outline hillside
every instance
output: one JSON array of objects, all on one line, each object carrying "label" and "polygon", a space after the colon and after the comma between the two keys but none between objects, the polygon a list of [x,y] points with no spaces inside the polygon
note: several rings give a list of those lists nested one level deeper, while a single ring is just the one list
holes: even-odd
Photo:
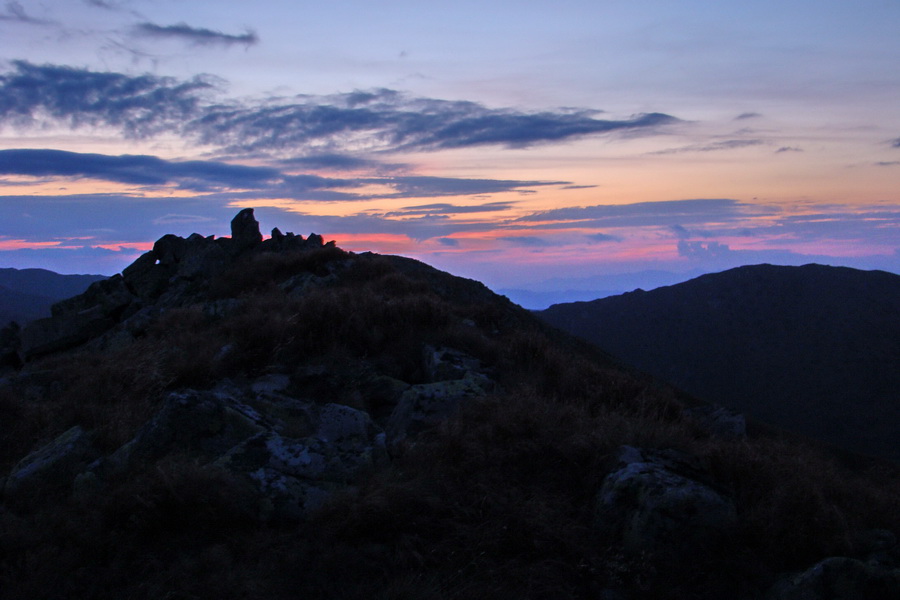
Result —
[{"label": "hillside", "polygon": [[231,238],[165,236],[125,271],[54,307],[52,316],[11,332],[19,364],[11,360],[0,380],[0,490],[0,598],[182,599],[297,598],[385,599],[542,598],[640,599],[717,598],[789,600],[848,590],[857,597],[894,599],[900,591],[900,471],[893,465],[860,460],[852,464],[774,435],[746,435],[736,414],[720,419],[672,389],[621,367],[601,351],[551,328],[476,281],[457,278],[409,258],[348,253],[314,234],[306,238],[276,230],[264,241],[249,208],[234,218]]},{"label": "hillside", "polygon": [[97,275],[64,275],[43,269],[24,269],[0,268],[0,327],[13,320],[21,324],[34,319],[50,316],[50,306],[56,302],[84,292],[90,284],[105,277]]},{"label": "hillside", "polygon": [[699,397],[747,413],[774,424],[858,452],[900,460],[900,276],[884,272],[814,265],[795,267],[761,265],[738,268],[647,292],[639,291],[589,302],[556,305],[539,314],[544,320],[592,342],[628,362]]}]

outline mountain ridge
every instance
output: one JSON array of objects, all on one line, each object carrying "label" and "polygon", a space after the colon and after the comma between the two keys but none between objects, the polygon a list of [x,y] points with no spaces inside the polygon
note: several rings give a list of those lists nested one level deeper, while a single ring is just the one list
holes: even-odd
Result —
[{"label": "mountain ridge", "polygon": [[900,428],[900,404],[896,391],[900,387],[900,276],[885,272],[816,265],[797,267],[754,265],[702,276],[681,284],[582,303],[556,305],[540,313],[545,320],[593,342],[624,361],[676,385],[697,396],[850,449],[900,459],[896,435]]},{"label": "mountain ridge", "polygon": [[32,268],[28,269],[0,268],[0,325],[5,325],[11,321],[15,321],[22,325],[34,319],[50,316],[50,308],[54,303],[81,293],[93,282],[105,279],[103,275],[66,275],[43,269]]},{"label": "mountain ridge", "polygon": [[20,341],[21,360],[0,374],[0,531],[0,597],[285,599],[299,597],[362,599],[517,597],[789,600],[846,586],[868,598],[894,598],[899,590],[900,469],[866,460],[852,468],[817,448],[743,430],[739,415],[699,411],[672,387],[625,369],[605,353],[546,324],[476,281],[455,277],[412,259],[345,251],[319,237],[274,233],[263,241],[250,208],[233,220],[231,238],[165,236],[120,275],[94,284],[84,294],[56,304],[52,316],[7,333]]}]

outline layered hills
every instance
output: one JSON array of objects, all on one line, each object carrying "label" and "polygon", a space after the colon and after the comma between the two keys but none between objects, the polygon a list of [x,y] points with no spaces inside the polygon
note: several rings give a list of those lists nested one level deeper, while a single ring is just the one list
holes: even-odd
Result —
[{"label": "layered hills", "polygon": [[344,251],[321,238],[274,231],[265,241],[249,208],[234,218],[231,238],[165,236],[122,274],[92,285],[85,293],[55,305],[51,316],[5,332],[9,359],[0,370],[0,598],[387,598],[672,598],[781,599],[833,597],[895,598],[900,590],[900,473],[894,465],[862,460],[850,462],[773,434],[746,433],[740,414],[718,412],[613,360],[609,355],[551,327],[476,281],[457,278],[410,259]]},{"label": "layered hills", "polygon": [[900,460],[900,276],[885,272],[813,265],[798,267],[761,265],[741,267],[646,292],[638,291],[594,301],[555,305],[540,313],[544,320],[594,343],[627,362],[708,401],[715,402],[791,430],[855,451]]},{"label": "layered hills", "polygon": [[97,275],[64,275],[43,269],[24,269],[0,268],[0,327],[12,321],[22,324],[35,319],[50,316],[50,307],[56,302],[84,292],[90,284],[105,277]]}]

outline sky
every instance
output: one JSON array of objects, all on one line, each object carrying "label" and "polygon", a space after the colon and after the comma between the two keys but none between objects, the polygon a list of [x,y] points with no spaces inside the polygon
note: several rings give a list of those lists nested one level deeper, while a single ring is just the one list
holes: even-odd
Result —
[{"label": "sky", "polygon": [[900,272],[900,2],[896,0],[665,1],[649,0],[505,0],[443,3],[400,0],[287,1],[0,0],[0,267],[42,267],[65,273],[118,273],[165,233],[228,236],[230,219],[242,208],[253,207],[264,232],[318,233],[348,250],[409,255],[452,273],[479,280],[523,303],[657,286],[745,264],[828,264]]}]

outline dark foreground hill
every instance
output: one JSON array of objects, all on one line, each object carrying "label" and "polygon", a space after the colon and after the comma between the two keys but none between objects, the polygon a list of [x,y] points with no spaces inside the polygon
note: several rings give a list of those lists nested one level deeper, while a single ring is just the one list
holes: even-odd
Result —
[{"label": "dark foreground hill", "polygon": [[895,467],[861,461],[853,465],[775,437],[746,436],[738,417],[688,405],[673,390],[621,369],[593,347],[557,332],[477,282],[454,277],[407,258],[347,253],[318,237],[274,233],[264,242],[250,210],[236,216],[231,238],[166,236],[121,275],[93,285],[85,294],[54,306],[54,316],[7,334],[22,366],[10,359],[0,386],[0,548],[0,598],[265,599],[661,598],[896,598],[900,589],[900,475]]},{"label": "dark foreground hill", "polygon": [[56,302],[84,292],[90,284],[105,277],[97,275],[64,275],[43,269],[26,269],[0,268],[0,326],[5,325],[11,321],[15,321],[21,324],[39,318],[50,316],[50,306]]},{"label": "dark foreground hill", "polygon": [[555,305],[540,314],[546,321],[591,341],[624,360],[695,395],[784,427],[852,450],[900,460],[900,276],[885,272],[813,265],[798,267],[759,265],[738,268],[647,292],[638,291],[590,302]]}]

